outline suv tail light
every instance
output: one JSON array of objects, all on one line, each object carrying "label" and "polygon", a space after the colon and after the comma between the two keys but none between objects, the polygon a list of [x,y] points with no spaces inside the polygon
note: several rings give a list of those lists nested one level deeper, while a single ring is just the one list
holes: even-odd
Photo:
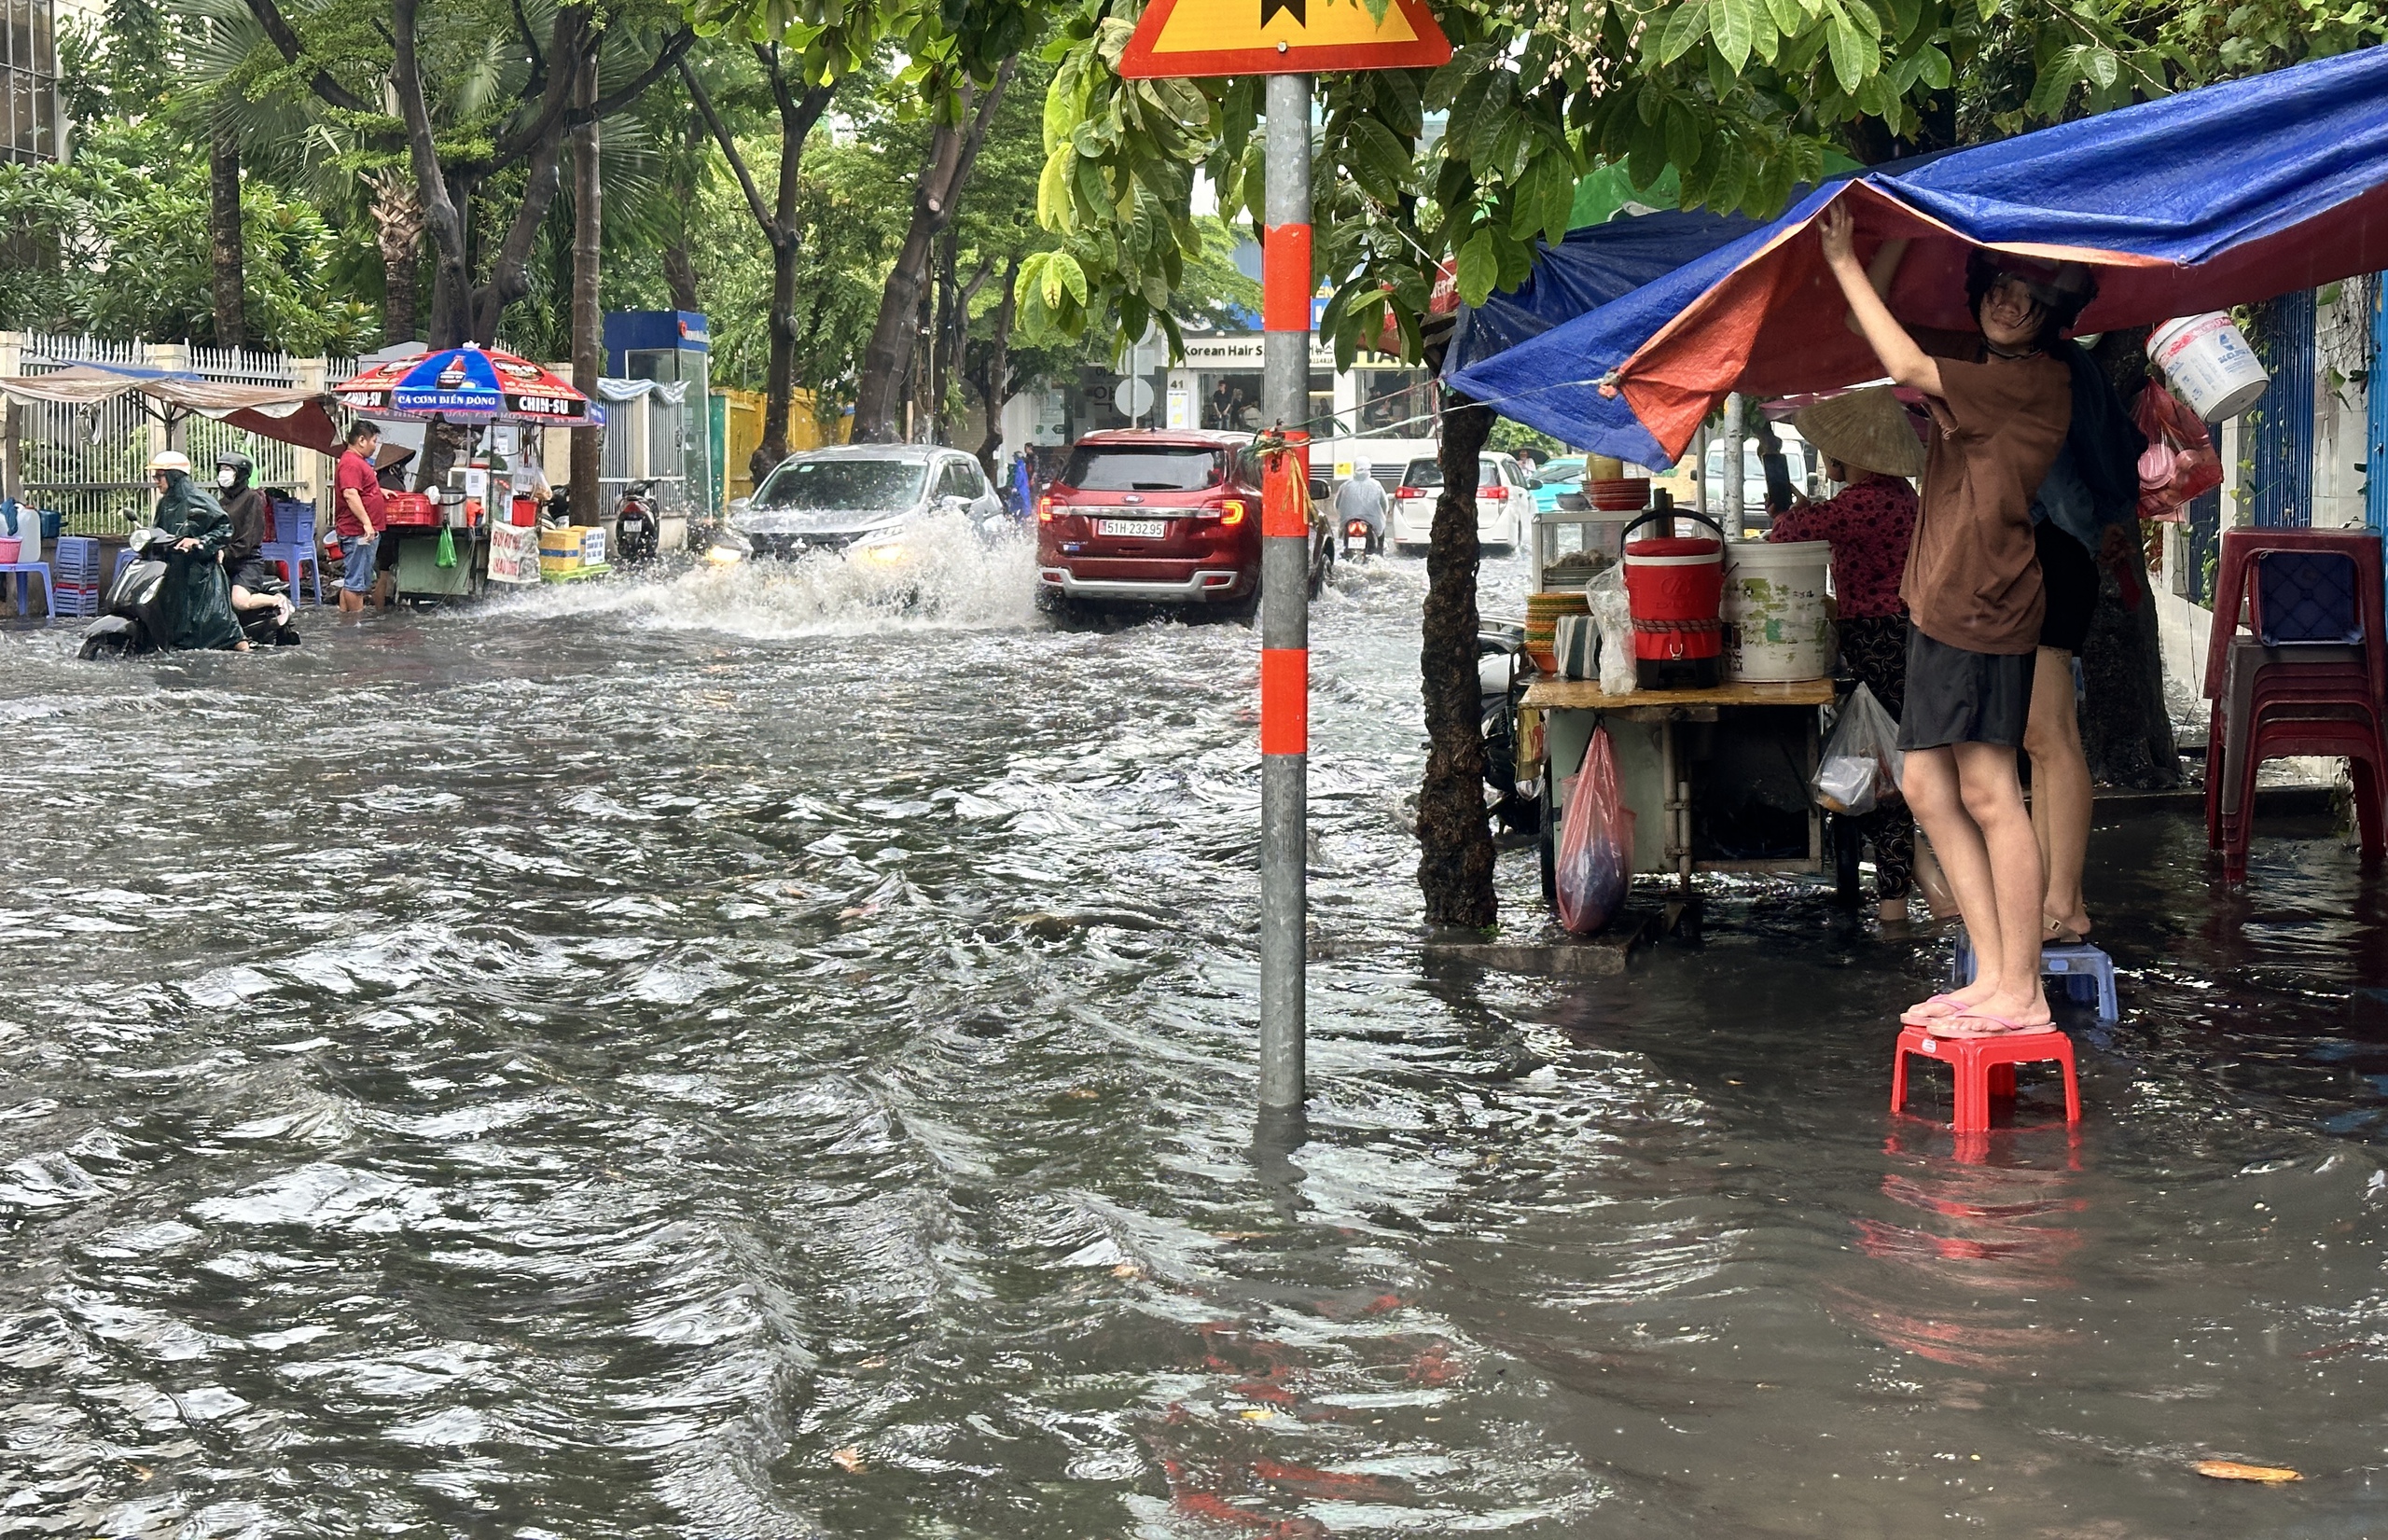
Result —
[{"label": "suv tail light", "polygon": [[1240,524],[1246,518],[1247,506],[1245,500],[1239,498],[1228,498],[1223,500],[1217,514],[1223,526],[1232,526]]},{"label": "suv tail light", "polygon": [[1039,498],[1037,504],[1037,518],[1040,522],[1050,522],[1055,515],[1053,498],[1049,493]]},{"label": "suv tail light", "polygon": [[1421,490],[1413,486],[1405,484],[1397,487],[1395,493],[1395,497],[1401,499],[1413,499],[1423,495]]},{"label": "suv tail light", "polygon": [[1480,499],[1497,502],[1506,500],[1508,495],[1508,489],[1501,484],[1479,488],[1479,495]]}]

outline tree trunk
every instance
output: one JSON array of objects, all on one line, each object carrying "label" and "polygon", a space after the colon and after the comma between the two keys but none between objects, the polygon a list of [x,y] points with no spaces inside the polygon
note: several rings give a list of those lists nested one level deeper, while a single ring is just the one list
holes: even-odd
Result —
[{"label": "tree trunk", "polygon": [[696,312],[702,309],[698,294],[698,278],[684,230],[665,245],[661,254],[662,273],[673,307],[679,311]]},{"label": "tree trunk", "polygon": [[416,327],[417,280],[423,228],[423,211],[413,182],[403,171],[394,168],[368,177],[372,193],[370,211],[376,229],[377,246],[383,269],[382,340],[385,346],[413,340]]},{"label": "tree trunk", "polygon": [[210,145],[210,233],[215,345],[238,349],[245,345],[243,234],[241,203],[241,162],[238,132],[229,115],[220,104],[213,111]]},{"label": "tree trunk", "polygon": [[1429,923],[1479,928],[1491,927],[1497,918],[1493,882],[1494,853],[1485,804],[1477,639],[1479,634],[1477,506],[1479,458],[1493,423],[1493,412],[1464,396],[1447,393],[1438,456],[1443,480],[1431,528],[1421,658],[1428,754],[1417,818],[1421,854],[1418,874]]},{"label": "tree trunk", "polygon": [[[2134,789],[2168,789],[2181,783],[2180,761],[2163,690],[2162,659],[2156,616],[2138,523],[2123,525],[2129,589],[2112,562],[2101,559],[2100,596],[2081,657],[2084,687],[2079,716],[2085,756],[2095,782]],[[2145,328],[2131,328],[2104,335],[2091,354],[2124,403],[2131,404],[2146,382]]]},{"label": "tree trunk", "polygon": [[[991,320],[991,337],[970,377],[983,402],[985,430],[976,454],[989,479],[1003,482],[996,461],[1002,443],[1001,410],[1009,395],[1008,339],[1017,314],[1016,286],[1022,259],[1015,254],[1004,275],[1002,296]],[[967,349],[966,327],[964,347]]]},{"label": "tree trunk", "polygon": [[[593,402],[602,364],[600,275],[601,252],[600,130],[593,118],[573,131],[575,231],[571,310],[573,384]],[[569,496],[574,520],[592,524],[601,517],[602,433],[583,431],[568,435],[571,446]],[[576,97],[584,105],[595,102],[597,87],[596,59],[592,50],[582,68]]]},{"label": "tree trunk", "polygon": [[884,284],[879,315],[862,356],[853,434],[854,442],[884,442],[894,437],[914,349],[923,291],[929,282],[936,240],[951,223],[988,128],[1017,66],[1017,57],[1006,61],[993,83],[972,106],[971,92],[965,90],[965,120],[938,126],[916,186],[908,234]]}]

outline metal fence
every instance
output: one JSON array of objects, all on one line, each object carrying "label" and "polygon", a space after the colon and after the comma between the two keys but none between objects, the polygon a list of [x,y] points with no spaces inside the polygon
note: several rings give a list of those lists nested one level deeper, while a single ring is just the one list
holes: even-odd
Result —
[{"label": "metal fence", "polygon": [[[153,450],[153,419],[143,397],[130,392],[90,408],[32,402],[20,407],[25,501],[62,514],[67,534],[121,534],[146,507],[152,496],[146,466]],[[269,486],[322,485],[329,475],[318,455],[193,414],[183,422],[183,446],[202,482],[211,479],[215,456],[228,451],[246,455],[256,465],[255,481]],[[72,336],[31,335],[21,337],[20,370],[32,376],[90,364],[146,366],[155,358],[143,343]],[[192,346],[179,367],[211,381],[262,385],[294,385],[298,377],[288,354]],[[354,364],[337,360],[326,368],[326,387],[354,374]]]}]

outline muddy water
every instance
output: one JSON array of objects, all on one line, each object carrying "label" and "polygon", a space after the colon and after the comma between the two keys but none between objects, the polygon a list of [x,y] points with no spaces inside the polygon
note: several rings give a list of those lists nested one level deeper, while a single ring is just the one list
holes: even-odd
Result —
[{"label": "muddy water", "polygon": [[[1288,1157],[1252,1147],[1253,634],[1235,625],[1056,632],[1028,612],[1025,553],[953,550],[894,587],[829,568],[704,574],[315,633],[296,656],[79,666],[57,635],[0,635],[0,1533],[76,1535],[905,1536],[1516,1535],[2366,1534],[2380,1526],[2387,1445],[2388,901],[2324,829],[2260,839],[2246,896],[2215,896],[2195,824],[2155,814],[2102,818],[2092,893],[2128,978],[2119,1027],[2076,1019],[2089,1121],[1997,1131],[1978,1150],[1884,1112],[1890,1013],[1929,980],[1935,943],[1859,924],[1791,883],[1724,891],[1704,949],[1664,948],[1616,984],[1447,973],[1365,946],[1313,967],[1310,1142]],[[1313,893],[1324,929],[1396,936],[1413,912],[1402,801],[1416,781],[1415,563],[1345,576],[1317,607]],[[2299,1467],[2295,1487],[2229,1487],[2187,1471],[2209,1455]],[[1525,917],[1534,875],[1517,854],[1502,872],[1508,912]]]}]

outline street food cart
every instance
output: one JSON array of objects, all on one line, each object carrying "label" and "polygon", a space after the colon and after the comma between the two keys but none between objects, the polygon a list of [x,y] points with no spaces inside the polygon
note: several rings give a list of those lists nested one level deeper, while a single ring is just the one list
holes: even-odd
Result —
[{"label": "street food cart", "polygon": [[466,442],[440,484],[423,493],[395,497],[386,520],[398,543],[396,591],[400,598],[441,599],[476,596],[488,582],[517,583],[603,575],[603,538],[574,541],[575,561],[549,565],[543,556],[535,506],[525,493],[532,481],[521,441],[525,424],[589,430],[603,425],[599,410],[568,382],[544,368],[507,353],[469,344],[382,364],[339,386],[339,398],[351,409],[373,415],[419,420],[467,429]]}]

